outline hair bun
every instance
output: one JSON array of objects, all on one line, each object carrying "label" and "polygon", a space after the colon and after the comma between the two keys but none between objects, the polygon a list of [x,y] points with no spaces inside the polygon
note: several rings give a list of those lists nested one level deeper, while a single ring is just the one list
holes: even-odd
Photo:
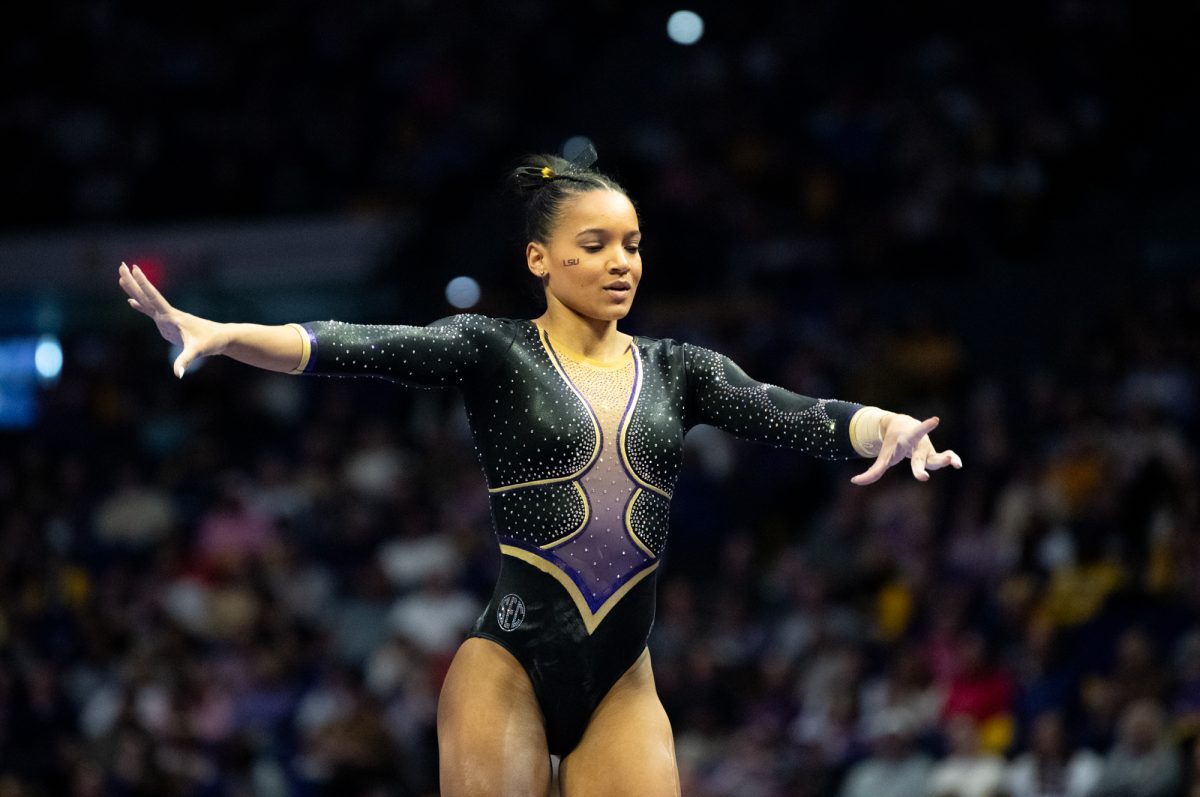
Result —
[{"label": "hair bun", "polygon": [[598,159],[598,153],[590,141],[570,160],[555,155],[543,155],[534,157],[526,164],[514,170],[511,179],[518,192],[523,195],[531,194],[557,180],[570,180],[583,183],[589,182],[589,177],[594,174],[591,168]]},{"label": "hair bun", "polygon": [[569,164],[570,169],[574,171],[583,172],[591,169],[598,159],[598,154],[593,143],[589,140],[583,148],[574,158],[570,159]]}]

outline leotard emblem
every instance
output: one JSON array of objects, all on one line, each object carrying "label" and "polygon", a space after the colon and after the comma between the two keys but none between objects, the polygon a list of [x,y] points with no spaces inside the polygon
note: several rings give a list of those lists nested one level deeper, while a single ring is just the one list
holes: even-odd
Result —
[{"label": "leotard emblem", "polygon": [[500,600],[496,611],[497,623],[503,631],[512,631],[520,627],[525,617],[525,605],[522,599],[514,593],[509,593]]}]

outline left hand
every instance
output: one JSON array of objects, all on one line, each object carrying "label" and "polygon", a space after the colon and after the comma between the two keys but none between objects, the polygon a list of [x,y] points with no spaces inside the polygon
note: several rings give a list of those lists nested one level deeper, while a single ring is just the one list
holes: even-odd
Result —
[{"label": "left hand", "polygon": [[879,423],[883,436],[882,449],[870,468],[852,478],[851,482],[859,486],[870,484],[880,479],[886,470],[906,458],[910,458],[912,473],[917,480],[925,481],[929,480],[929,471],[937,470],[948,466],[957,469],[962,467],[961,458],[951,450],[936,452],[928,435],[939,425],[939,418],[935,417],[920,421],[910,416],[894,413]]}]

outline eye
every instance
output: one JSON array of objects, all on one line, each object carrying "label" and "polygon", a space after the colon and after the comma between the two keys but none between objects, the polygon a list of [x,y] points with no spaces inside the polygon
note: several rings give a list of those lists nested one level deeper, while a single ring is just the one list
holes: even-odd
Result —
[{"label": "eye", "polygon": [[628,252],[633,253],[638,253],[640,250],[640,244],[630,244],[625,247]]},{"label": "eye", "polygon": [[590,253],[597,253],[601,251],[603,247],[599,244],[584,244],[580,246],[586,251]]}]

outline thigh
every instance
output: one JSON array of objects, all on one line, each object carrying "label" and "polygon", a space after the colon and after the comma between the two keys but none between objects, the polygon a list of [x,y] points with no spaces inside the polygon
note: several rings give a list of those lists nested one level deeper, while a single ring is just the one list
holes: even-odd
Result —
[{"label": "thigh", "polygon": [[563,797],[580,797],[628,795],[642,797],[672,797],[681,794],[671,726],[656,691],[647,650],[613,687],[597,707],[580,742],[560,763],[560,781]]},{"label": "thigh", "polygon": [[551,770],[543,717],[527,674],[514,657],[500,645],[483,638],[468,638],[458,650],[448,672],[439,697],[437,722],[441,794],[445,797],[472,797],[476,795],[501,795],[505,797],[543,797],[551,793]]}]

